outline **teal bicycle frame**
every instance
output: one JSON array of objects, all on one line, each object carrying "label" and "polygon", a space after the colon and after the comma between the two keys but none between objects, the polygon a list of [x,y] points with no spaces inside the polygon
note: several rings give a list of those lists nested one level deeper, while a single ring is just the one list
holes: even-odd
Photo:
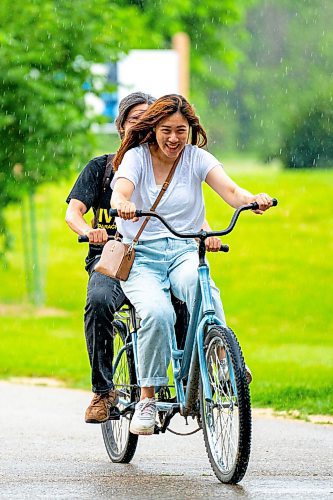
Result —
[{"label": "teal bicycle frame", "polygon": [[[198,380],[196,374],[198,371],[198,360],[199,362],[200,372],[206,401],[212,401],[211,391],[206,363],[204,348],[204,341],[205,333],[210,325],[223,325],[220,320],[216,317],[215,313],[210,285],[210,278],[208,266],[204,260],[205,248],[205,244],[201,240],[199,248],[199,253],[198,282],[196,291],[195,302],[196,306],[191,316],[183,352],[177,349],[175,333],[172,335],[171,344],[171,357],[177,400],[180,404],[180,414],[186,414],[190,411],[194,403],[193,395],[197,396]],[[186,391],[185,395],[183,380],[187,378]]]},{"label": "teal bicycle frame", "polygon": [[[172,369],[176,393],[177,403],[160,402],[156,402],[158,411],[164,411],[169,409],[178,407],[181,414],[186,416],[191,410],[195,402],[192,397],[193,392],[197,396],[198,380],[195,375],[199,366],[206,401],[212,401],[212,398],[207,369],[204,350],[204,338],[206,329],[211,325],[223,325],[221,321],[216,317],[213,302],[211,290],[209,282],[210,275],[208,266],[204,260],[205,248],[204,242],[200,242],[199,251],[200,261],[198,269],[198,281],[195,298],[196,307],[191,316],[187,332],[185,345],[183,350],[178,349],[175,332],[173,332],[170,340]],[[135,364],[137,368],[137,333],[136,329],[132,333],[132,342]],[[125,347],[127,349],[129,344],[122,349],[118,354],[119,359]],[[187,379],[186,392],[184,390],[184,380]],[[114,365],[116,370],[118,360],[117,358]]]},{"label": "teal bicycle frame", "polygon": [[[195,298],[195,308],[191,315],[186,337],[185,345],[183,350],[178,349],[175,332],[173,332],[170,341],[172,367],[177,403],[156,401],[158,411],[170,411],[175,413],[179,411],[184,417],[195,413],[195,404],[197,400],[199,380],[199,371],[201,378],[204,395],[206,401],[213,404],[208,372],[206,363],[204,346],[205,336],[210,326],[215,325],[226,326],[216,317],[211,293],[209,268],[205,260],[205,238],[212,236],[222,236],[231,232],[235,225],[241,212],[245,210],[254,210],[258,208],[258,203],[252,203],[240,207],[235,211],[229,225],[225,230],[214,232],[201,231],[197,233],[181,234],[174,230],[161,216],[154,212],[135,211],[137,217],[146,216],[155,217],[159,219],[171,233],[178,237],[185,238],[199,238],[199,254],[198,281]],[[132,341],[125,345],[119,352],[114,364],[114,372],[124,349],[133,348],[136,371],[137,371],[137,329],[135,324],[132,334]],[[235,394],[237,393],[233,371],[230,363],[228,362],[231,383]],[[135,403],[130,403],[120,400],[125,407],[122,413],[132,411]],[[118,211],[110,209],[110,216],[116,216]],[[229,251],[228,245],[222,245],[221,251]],[[277,200],[273,199],[273,205],[277,205]],[[186,380],[186,392],[184,388],[184,380]]]}]

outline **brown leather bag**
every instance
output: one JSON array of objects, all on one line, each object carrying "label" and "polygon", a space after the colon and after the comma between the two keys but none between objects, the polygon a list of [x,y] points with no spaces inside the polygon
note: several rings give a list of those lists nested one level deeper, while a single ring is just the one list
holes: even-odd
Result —
[{"label": "brown leather bag", "polygon": [[[131,244],[127,244],[122,242],[117,239],[111,240],[106,243],[103,248],[100,260],[95,266],[95,270],[110,277],[125,281],[127,280],[135,258],[135,246],[139,239],[150,218],[151,217],[146,217],[136,236]],[[154,211],[165,192],[171,181],[176,167],[181,155],[175,160],[175,161],[160,192],[150,211]]]},{"label": "brown leather bag", "polygon": [[133,244],[126,244],[116,239],[114,240],[110,240],[104,245],[100,260],[95,267],[95,270],[110,277],[125,281],[127,280],[135,257],[135,252]]}]

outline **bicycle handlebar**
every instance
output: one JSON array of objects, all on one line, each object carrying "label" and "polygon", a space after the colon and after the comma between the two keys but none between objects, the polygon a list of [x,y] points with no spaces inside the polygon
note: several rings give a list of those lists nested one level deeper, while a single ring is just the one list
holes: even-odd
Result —
[{"label": "bicycle handlebar", "polygon": [[[136,210],[135,215],[137,217],[154,217],[158,218],[167,229],[173,234],[178,237],[183,238],[196,238],[205,239],[212,236],[222,236],[230,233],[234,228],[238,218],[241,212],[248,210],[256,210],[260,208],[257,202],[252,203],[247,205],[240,206],[234,213],[228,227],[226,229],[219,231],[205,231],[201,230],[200,232],[192,233],[180,233],[170,226],[168,222],[162,216],[155,212],[150,211]],[[109,215],[113,217],[119,216],[118,215],[117,209],[110,209]],[[272,206],[276,206],[278,202],[276,198],[272,198]]]},{"label": "bicycle handlebar", "polygon": [[[234,213],[228,226],[226,229],[219,231],[206,231],[202,230],[198,232],[194,233],[180,233],[170,226],[168,222],[160,215],[155,212],[149,211],[140,210],[136,210],[135,215],[137,217],[154,217],[160,220],[162,223],[171,233],[180,238],[198,238],[202,241],[209,237],[214,236],[223,236],[230,233],[234,228],[241,212],[248,210],[256,210],[260,207],[256,201],[247,205],[240,206]],[[112,218],[118,216],[118,212],[117,209],[110,209],[109,214]],[[89,242],[89,238],[85,235],[77,237],[79,242]],[[229,251],[229,245],[221,245],[220,251],[227,252]],[[276,198],[272,198],[272,206],[277,206],[278,202]],[[113,237],[109,235],[109,239],[113,239]]]},{"label": "bicycle handlebar", "polygon": [[[86,235],[79,235],[78,238],[78,242],[81,243],[89,243],[89,237]],[[224,244],[221,244],[219,251],[226,252],[226,253],[229,252],[229,246]],[[110,236],[110,234],[108,237],[108,241],[113,240],[114,240],[114,236]]]},{"label": "bicycle handlebar", "polygon": [[[89,241],[89,237],[86,235],[79,235],[78,238],[78,243],[88,243]],[[113,240],[114,238],[114,236],[108,236],[108,240]],[[97,242],[96,245],[98,245]]]}]

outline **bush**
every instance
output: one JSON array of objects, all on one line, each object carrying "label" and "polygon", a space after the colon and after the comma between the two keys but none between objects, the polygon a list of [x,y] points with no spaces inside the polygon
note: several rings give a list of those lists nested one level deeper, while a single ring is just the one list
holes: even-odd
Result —
[{"label": "bush", "polygon": [[288,168],[298,168],[333,167],[333,105],[332,98],[323,101],[317,102],[301,113],[298,118],[294,121],[293,126],[286,135],[284,141],[281,151],[281,158],[284,165]]}]

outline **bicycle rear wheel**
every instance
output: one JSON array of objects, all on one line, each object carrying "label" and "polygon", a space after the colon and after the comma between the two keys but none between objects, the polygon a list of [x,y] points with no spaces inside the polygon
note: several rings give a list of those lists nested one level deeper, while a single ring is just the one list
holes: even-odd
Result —
[{"label": "bicycle rear wheel", "polygon": [[[127,413],[119,418],[119,420],[109,420],[102,424],[102,431],[104,443],[108,454],[112,462],[119,463],[129,463],[132,459],[136,450],[138,440],[138,436],[130,433],[129,429],[131,414]],[[133,351],[130,347],[123,351],[113,377],[114,384],[119,393],[119,398],[127,403],[136,401],[136,378]],[[118,329],[115,325],[113,338],[114,348],[114,360],[116,360],[118,354],[125,344],[126,334],[126,327],[122,324],[123,328]],[[125,406],[119,403],[118,408],[122,411]]]},{"label": "bicycle rear wheel", "polygon": [[251,409],[249,388],[246,379],[245,365],[240,347],[234,334],[230,329],[219,326],[212,326],[205,339],[205,354],[212,397],[212,401],[206,401],[202,383],[200,383],[200,405],[205,445],[209,460],[215,474],[220,481],[224,483],[236,484],[242,479],[247,469],[250,454],[251,438]]}]

